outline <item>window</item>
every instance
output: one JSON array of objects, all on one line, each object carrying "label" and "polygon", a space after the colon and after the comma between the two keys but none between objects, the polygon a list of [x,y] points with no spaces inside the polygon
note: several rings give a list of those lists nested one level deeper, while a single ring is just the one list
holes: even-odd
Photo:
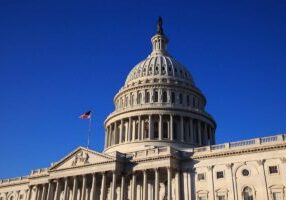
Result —
[{"label": "window", "polygon": [[249,176],[250,173],[249,172],[247,169],[243,169],[245,170],[242,170],[242,175],[245,176]]},{"label": "window", "polygon": [[158,102],[158,91],[156,89],[154,92],[153,100],[154,102]]},{"label": "window", "polygon": [[190,106],[190,99],[188,94],[187,97],[187,106]]},{"label": "window", "polygon": [[254,199],[253,196],[253,192],[251,188],[250,187],[246,187],[245,189],[244,187],[243,194],[243,200],[253,200]]},{"label": "window", "polygon": [[179,96],[179,100],[180,104],[183,104],[183,96],[180,92]]},{"label": "window", "polygon": [[199,200],[207,200],[207,197],[205,196],[199,196]]},{"label": "window", "polygon": [[282,200],[282,193],[280,192],[273,192],[273,200]]},{"label": "window", "polygon": [[136,94],[138,95],[137,98],[137,104],[141,104],[142,94],[140,93]]},{"label": "window", "polygon": [[173,91],[171,94],[171,102],[174,103],[175,103],[175,93]]},{"label": "window", "polygon": [[165,91],[163,91],[162,96],[162,102],[165,103],[167,102],[167,92]]},{"label": "window", "polygon": [[278,167],[276,166],[269,166],[269,174],[277,174],[278,172]]},{"label": "window", "polygon": [[219,171],[215,174],[217,175],[217,179],[225,178],[224,177],[224,172],[223,171]]},{"label": "window", "polygon": [[198,179],[199,181],[204,180],[205,180],[205,174],[204,173],[200,173],[199,175],[198,173]]},{"label": "window", "polygon": [[225,196],[223,195],[218,195],[218,200],[226,200]]},{"label": "window", "polygon": [[145,100],[146,103],[149,103],[150,101],[150,92],[148,91],[146,91]]}]

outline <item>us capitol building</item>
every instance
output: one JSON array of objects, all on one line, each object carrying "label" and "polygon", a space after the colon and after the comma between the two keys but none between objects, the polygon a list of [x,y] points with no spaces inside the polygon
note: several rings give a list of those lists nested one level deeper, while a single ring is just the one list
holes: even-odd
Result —
[{"label": "us capitol building", "polygon": [[216,122],[212,116],[205,111],[206,98],[196,85],[189,71],[167,52],[168,39],[163,31],[161,18],[159,18],[157,26],[157,33],[151,38],[153,49],[149,56],[134,67],[129,74],[124,85],[114,97],[115,111],[110,114],[105,121],[105,146],[103,152],[97,152],[83,147],[79,147],[62,159],[54,163],[47,168],[32,170],[29,176],[0,180],[0,200],[167,200],[286,200],[286,135],[282,134],[268,137],[221,144],[216,144],[215,139]]}]

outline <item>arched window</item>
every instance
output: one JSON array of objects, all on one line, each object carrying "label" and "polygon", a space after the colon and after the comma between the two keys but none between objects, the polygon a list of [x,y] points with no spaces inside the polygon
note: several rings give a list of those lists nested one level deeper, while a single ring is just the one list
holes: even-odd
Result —
[{"label": "arched window", "polygon": [[126,96],[125,99],[125,107],[129,106],[128,105],[128,96]]},{"label": "arched window", "polygon": [[190,106],[190,99],[188,94],[187,97],[187,106]]},{"label": "arched window", "polygon": [[162,96],[162,102],[165,103],[167,102],[167,92],[165,91],[163,91]]},{"label": "arched window", "polygon": [[130,104],[132,106],[134,102],[134,97],[133,93],[131,93]]},{"label": "arched window", "polygon": [[142,94],[139,92],[138,91],[137,98],[137,104],[141,104]]},{"label": "arched window", "polygon": [[180,104],[183,104],[183,96],[181,92],[179,95],[179,100]]},{"label": "arched window", "polygon": [[244,187],[243,194],[243,199],[246,200],[254,200],[253,196],[253,192],[251,188],[250,187],[246,187],[245,189]]},{"label": "arched window", "polygon": [[145,95],[145,102],[148,103],[150,102],[150,93],[147,89]]},{"label": "arched window", "polygon": [[175,92],[172,92],[171,95],[171,103],[173,103],[174,105],[175,101]]},{"label": "arched window", "polygon": [[154,92],[153,100],[154,102],[158,102],[158,91],[156,89]]}]

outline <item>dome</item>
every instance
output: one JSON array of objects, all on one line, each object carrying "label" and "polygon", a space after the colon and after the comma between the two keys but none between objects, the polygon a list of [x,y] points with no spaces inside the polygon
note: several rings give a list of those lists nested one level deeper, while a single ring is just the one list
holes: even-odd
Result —
[{"label": "dome", "polygon": [[110,153],[117,151],[124,153],[161,146],[171,146],[177,149],[183,149],[196,146],[210,145],[215,143],[215,132],[216,124],[213,118],[205,111],[206,99],[200,90],[195,85],[192,77],[189,71],[179,62],[170,55],[167,51],[168,40],[163,32],[162,25],[162,21],[159,17],[157,28],[157,32],[151,39],[153,49],[146,59],[138,63],[131,71],[127,77],[124,85],[114,97],[115,110],[110,114],[105,121],[105,152]]},{"label": "dome", "polygon": [[178,79],[182,81],[186,81],[190,83],[191,84],[193,84],[193,80],[191,75],[186,68],[172,57],[167,55],[159,54],[152,55],[152,54],[147,57],[147,58],[136,65],[131,71],[127,77],[126,82],[125,80],[125,85],[128,85],[138,81],[150,78],[154,78],[158,77],[163,78],[171,78]]},{"label": "dome", "polygon": [[191,75],[185,67],[171,56],[167,51],[167,47],[168,41],[167,37],[163,33],[158,33],[152,37],[151,41],[153,46],[153,50],[149,56],[144,60],[140,62],[132,69],[127,78],[125,82],[125,87],[136,82],[150,78],[164,78],[175,79],[187,82],[192,85],[193,84],[193,79]]}]

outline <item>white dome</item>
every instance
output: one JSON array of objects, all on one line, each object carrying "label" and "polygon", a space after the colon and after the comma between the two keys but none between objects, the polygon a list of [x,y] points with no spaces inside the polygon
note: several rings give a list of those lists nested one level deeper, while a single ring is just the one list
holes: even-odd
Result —
[{"label": "white dome", "polygon": [[125,85],[128,85],[141,80],[151,78],[172,78],[179,79],[182,81],[186,81],[190,83],[191,84],[193,84],[193,80],[191,75],[185,67],[173,58],[168,55],[160,54],[151,55],[147,57],[147,58],[136,65],[131,71],[128,76],[126,80]]}]

